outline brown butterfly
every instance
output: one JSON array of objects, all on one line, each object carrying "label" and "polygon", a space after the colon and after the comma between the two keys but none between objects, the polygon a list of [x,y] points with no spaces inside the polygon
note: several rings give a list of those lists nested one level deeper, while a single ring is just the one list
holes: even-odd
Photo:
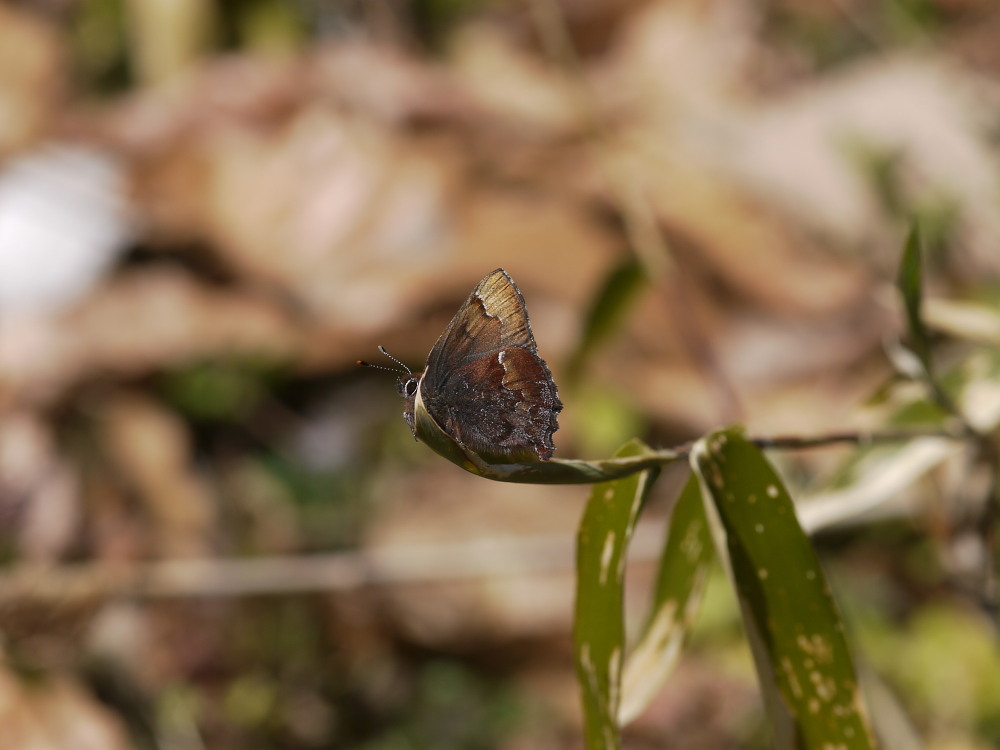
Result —
[{"label": "brown butterfly", "polygon": [[541,460],[550,459],[555,449],[551,436],[558,429],[557,416],[563,405],[548,367],[538,354],[522,295],[506,271],[497,268],[479,283],[452,319],[431,350],[423,373],[413,373],[401,363],[406,372],[398,381],[398,390],[405,401],[404,416],[415,436],[414,411],[417,395],[433,419],[461,446],[477,454],[507,456],[533,449]]}]

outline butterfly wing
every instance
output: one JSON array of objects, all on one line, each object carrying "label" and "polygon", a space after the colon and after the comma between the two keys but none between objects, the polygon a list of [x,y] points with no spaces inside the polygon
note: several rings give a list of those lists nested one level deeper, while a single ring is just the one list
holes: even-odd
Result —
[{"label": "butterfly wing", "polygon": [[502,349],[514,346],[525,348],[533,353],[536,349],[523,298],[510,276],[502,269],[497,269],[485,277],[472,292],[455,315],[430,352],[425,371],[444,375],[448,369],[456,369],[471,363],[486,355],[495,354]]},{"label": "butterfly wing", "polygon": [[504,457],[513,456],[532,450],[543,460],[550,458],[554,450],[552,435],[558,427],[557,416],[562,407],[550,370],[538,354],[522,296],[513,281],[503,269],[498,269],[485,277],[465,301],[431,351],[421,383],[421,398],[434,418],[456,441],[479,454]]}]

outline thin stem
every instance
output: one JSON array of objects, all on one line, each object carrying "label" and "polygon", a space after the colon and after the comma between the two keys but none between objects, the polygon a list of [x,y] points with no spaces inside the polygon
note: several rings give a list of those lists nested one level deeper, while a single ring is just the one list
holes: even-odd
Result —
[{"label": "thin stem", "polygon": [[807,437],[797,436],[783,436],[751,438],[751,442],[760,448],[791,449],[803,449],[826,446],[839,443],[847,443],[862,446],[901,442],[923,437],[935,437],[949,439],[960,439],[964,436],[947,430],[919,430],[907,429],[871,433],[857,432],[836,432],[823,435]]},{"label": "thin stem", "polygon": [[[747,437],[748,441],[760,449],[793,450],[818,448],[838,444],[850,444],[862,446],[903,442],[920,438],[931,437],[955,440],[960,440],[970,437],[963,431],[959,433],[942,429],[930,430],[907,429],[876,432],[842,431],[813,436],[797,436]],[[687,456],[694,445],[693,441],[676,447],[672,451],[678,455]]]}]

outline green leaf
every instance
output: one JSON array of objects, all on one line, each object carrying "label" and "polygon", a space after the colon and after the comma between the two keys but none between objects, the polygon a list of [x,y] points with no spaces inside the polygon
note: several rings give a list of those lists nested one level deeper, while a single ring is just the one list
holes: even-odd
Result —
[{"label": "green leaf", "polygon": [[874,748],[874,743],[859,691],[857,675],[843,631],[843,625],[814,549],[800,526],[790,497],[782,482],[758,448],[747,441],[740,430],[718,431],[698,441],[691,453],[691,463],[697,474],[717,547],[736,590],[774,736],[775,747],[783,749]]},{"label": "green leaf", "polygon": [[[609,459],[597,460],[552,459],[541,462],[531,449],[514,456],[500,457],[479,455],[456,442],[434,419],[427,410],[418,394],[414,410],[416,436],[436,452],[470,473],[496,481],[539,484],[579,484],[605,482],[668,464],[678,457],[677,452],[669,449],[654,451],[647,450],[634,455],[617,455]],[[495,462],[502,458],[503,463]]]},{"label": "green leaf", "polygon": [[911,349],[920,361],[925,371],[929,373],[931,369],[930,349],[927,332],[922,317],[922,255],[920,234],[918,225],[914,223],[907,238],[899,270],[898,285],[903,301],[907,322]]},{"label": "green leaf", "polygon": [[632,257],[610,271],[603,285],[595,297],[588,312],[579,341],[567,364],[566,373],[568,382],[572,384],[578,381],[590,354],[617,329],[627,308],[647,278],[642,265]]},{"label": "green leaf", "polygon": [[619,712],[620,721],[624,725],[639,715],[673,671],[682,646],[698,612],[712,557],[712,542],[702,503],[697,477],[692,474],[681,493],[670,518],[665,546],[660,559],[650,615],[637,643],[626,663],[622,683],[622,700]]},{"label": "green leaf", "polygon": [[[621,672],[624,661],[624,623],[623,600],[626,553],[642,504],[658,473],[658,469],[651,469],[617,480],[596,484],[593,488],[578,531],[577,560],[577,580],[574,639],[577,674],[582,696],[586,749],[591,750],[609,750],[620,748],[618,717]],[[632,440],[616,453],[616,459],[641,456],[651,451],[640,441]]]}]

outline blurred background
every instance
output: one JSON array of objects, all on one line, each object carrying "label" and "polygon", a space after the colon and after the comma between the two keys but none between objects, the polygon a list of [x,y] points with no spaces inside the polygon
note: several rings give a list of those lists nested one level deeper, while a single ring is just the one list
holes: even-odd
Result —
[{"label": "blurred background", "polygon": [[[391,374],[356,367],[381,344],[416,370],[472,286],[500,265],[518,282],[565,406],[555,438],[558,457],[604,457],[632,435],[666,447],[737,420],[757,434],[821,432],[867,426],[862,408],[892,375],[884,343],[902,330],[892,287],[909,217],[920,216],[927,240],[930,295],[995,303],[1000,294],[1000,8],[986,0],[691,0],[26,0],[0,2],[0,743],[3,749],[359,748],[364,750],[577,748],[581,741],[570,635],[574,533],[586,489],[500,485],[465,474],[411,439]],[[941,478],[921,488],[914,511],[817,539],[864,664],[880,676],[873,691],[914,748],[990,748],[1000,743],[1000,670],[990,616],[948,584],[949,485]],[[735,604],[720,573],[712,584],[692,643],[667,689],[625,736],[629,748],[766,748],[763,715]],[[632,624],[639,623],[670,498],[682,476],[667,472],[638,531],[629,585]],[[805,490],[822,488],[846,453],[777,457],[787,476]]]}]

